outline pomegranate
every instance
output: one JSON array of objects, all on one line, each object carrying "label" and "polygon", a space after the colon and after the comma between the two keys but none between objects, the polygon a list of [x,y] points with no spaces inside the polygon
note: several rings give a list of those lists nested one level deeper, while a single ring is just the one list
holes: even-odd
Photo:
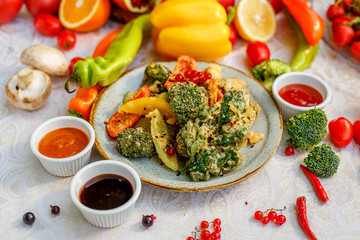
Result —
[{"label": "pomegranate", "polygon": [[149,4],[150,0],[113,0],[113,2],[123,10],[127,12],[136,13],[144,13],[148,11],[149,11],[150,7]]}]

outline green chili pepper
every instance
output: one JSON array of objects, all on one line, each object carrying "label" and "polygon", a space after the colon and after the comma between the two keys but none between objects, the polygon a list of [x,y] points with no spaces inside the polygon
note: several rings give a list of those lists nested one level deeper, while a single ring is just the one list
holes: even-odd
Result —
[{"label": "green chili pepper", "polygon": [[83,61],[78,61],[74,66],[72,74],[66,83],[65,88],[67,92],[72,92],[69,90],[70,82],[76,82],[81,88],[89,88],[97,84],[101,86],[106,86],[111,84],[120,77],[120,76],[132,62],[136,55],[140,47],[144,35],[149,34],[152,27],[150,20],[150,14],[144,14],[129,22],[124,26],[123,30],[119,33],[111,44],[103,57],[98,57],[94,58],[90,57],[86,57]]},{"label": "green chili pepper", "polygon": [[301,29],[299,25],[297,23],[293,18],[290,13],[286,10],[286,14],[295,33],[297,37],[298,41],[298,47],[296,52],[290,64],[291,67],[293,71],[301,71],[309,67],[316,57],[319,47],[319,43],[318,43],[313,46],[310,45],[307,41],[304,34]]}]

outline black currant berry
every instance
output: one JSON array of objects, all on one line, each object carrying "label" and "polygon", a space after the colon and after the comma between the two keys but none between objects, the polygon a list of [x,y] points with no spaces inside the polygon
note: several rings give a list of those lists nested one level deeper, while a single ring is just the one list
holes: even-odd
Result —
[{"label": "black currant berry", "polygon": [[29,225],[33,224],[36,218],[34,214],[32,212],[28,212],[24,214],[23,217],[23,222],[28,225]]}]

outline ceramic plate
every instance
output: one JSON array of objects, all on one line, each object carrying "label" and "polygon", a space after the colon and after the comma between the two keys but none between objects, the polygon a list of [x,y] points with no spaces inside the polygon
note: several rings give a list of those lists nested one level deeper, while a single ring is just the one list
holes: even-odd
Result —
[{"label": "ceramic plate", "polygon": [[360,60],[357,59],[351,54],[349,46],[343,47],[341,47],[337,46],[333,39],[332,33],[331,22],[327,19],[326,14],[327,11],[330,5],[334,4],[335,0],[315,0],[317,1],[312,1],[311,5],[314,10],[321,15],[324,20],[325,24],[325,30],[324,34],[322,38],[327,45],[338,55],[348,62],[354,66],[358,68],[360,68]]},{"label": "ceramic plate", "polygon": [[[209,181],[193,182],[188,176],[184,175],[177,176],[176,173],[165,167],[157,157],[128,159],[119,154],[115,147],[115,141],[107,135],[104,122],[109,119],[122,103],[123,95],[129,91],[135,92],[141,85],[143,77],[145,66],[131,70],[126,73],[117,81],[102,91],[93,106],[90,118],[90,122],[95,130],[96,136],[95,145],[104,158],[121,161],[131,165],[138,173],[142,181],[145,183],[166,189],[181,191],[207,191],[227,187],[242,181],[259,171],[271,158],[277,149],[281,139],[283,128],[281,115],[277,106],[269,92],[267,92],[261,84],[251,77],[235,69],[221,65],[222,71],[222,78],[235,77],[239,77],[247,81],[252,97],[261,107],[261,111],[252,128],[254,133],[264,133],[264,139],[252,147],[248,146],[241,149],[240,152],[245,154],[245,163],[232,171],[218,177],[212,177]],[[160,62],[170,69],[174,69],[175,62]],[[198,62],[199,71],[205,69],[210,63]]]}]

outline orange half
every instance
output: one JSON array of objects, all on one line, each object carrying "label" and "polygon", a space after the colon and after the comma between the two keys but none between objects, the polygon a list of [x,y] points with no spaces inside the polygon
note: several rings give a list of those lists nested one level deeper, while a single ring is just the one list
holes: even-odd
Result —
[{"label": "orange half", "polygon": [[111,10],[111,4],[110,0],[62,0],[60,4],[59,11],[59,19],[61,23],[65,28],[73,30],[79,32],[86,32],[93,31],[97,29],[106,23],[110,16]]}]

